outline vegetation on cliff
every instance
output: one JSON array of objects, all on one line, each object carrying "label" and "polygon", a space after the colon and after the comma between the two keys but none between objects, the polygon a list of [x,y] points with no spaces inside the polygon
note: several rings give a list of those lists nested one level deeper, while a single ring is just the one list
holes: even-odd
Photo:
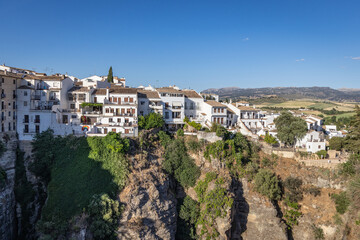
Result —
[{"label": "vegetation on cliff", "polygon": [[[54,137],[51,131],[49,130],[37,135],[33,143],[34,149],[35,160],[31,168],[36,175],[48,182],[48,198],[42,212],[42,217],[37,226],[44,238],[51,237],[55,238],[65,234],[69,220],[77,214],[84,213],[90,216],[91,228],[98,231],[93,236],[98,239],[104,239],[104,236],[111,237],[114,230],[114,221],[117,222],[119,210],[117,206],[108,207],[114,204],[112,199],[116,199],[116,195],[124,187],[128,171],[128,162],[124,154],[129,150],[129,140],[120,137],[120,134],[112,133],[103,138],[93,137],[88,138],[71,136],[61,137]],[[108,214],[108,210],[99,207],[97,213],[92,209],[94,204],[94,198],[98,199],[98,204],[113,210],[117,214]],[[99,215],[103,217],[104,221],[99,221]],[[53,228],[54,224],[58,226],[56,229]]]}]

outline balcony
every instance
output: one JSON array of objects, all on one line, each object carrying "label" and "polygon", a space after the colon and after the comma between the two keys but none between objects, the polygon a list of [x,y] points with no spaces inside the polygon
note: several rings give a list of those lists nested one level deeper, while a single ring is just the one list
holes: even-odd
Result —
[{"label": "balcony", "polygon": [[124,116],[127,117],[125,116],[131,117],[135,116],[135,114],[129,113],[113,113],[113,116]]},{"label": "balcony", "polygon": [[[52,106],[36,106],[38,107],[31,108],[31,110],[52,110]],[[54,105],[56,105],[55,103]]]},{"label": "balcony", "polygon": [[137,101],[129,102],[119,102],[121,103],[117,102],[113,102],[106,99],[104,100],[104,104],[119,105],[137,105]]},{"label": "balcony", "polygon": [[41,100],[41,95],[31,95],[31,100]]}]

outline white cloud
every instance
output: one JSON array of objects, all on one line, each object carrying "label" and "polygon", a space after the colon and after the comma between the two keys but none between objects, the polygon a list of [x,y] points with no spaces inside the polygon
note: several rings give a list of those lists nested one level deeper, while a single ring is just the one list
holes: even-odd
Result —
[{"label": "white cloud", "polygon": [[244,41],[249,41],[250,40],[247,36],[246,38],[241,39]]},{"label": "white cloud", "polygon": [[294,60],[297,62],[301,62],[306,60],[303,58],[299,59]]},{"label": "white cloud", "polygon": [[356,60],[360,60],[360,57],[351,57],[351,59]]}]

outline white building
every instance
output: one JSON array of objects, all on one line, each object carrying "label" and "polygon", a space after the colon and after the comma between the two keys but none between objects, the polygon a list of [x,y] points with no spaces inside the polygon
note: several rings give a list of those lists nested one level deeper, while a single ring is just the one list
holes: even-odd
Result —
[{"label": "white building", "polygon": [[306,148],[306,149],[308,152],[315,153],[321,150],[325,150],[326,148],[326,144],[323,132],[311,130],[305,135],[305,137],[296,143],[296,146],[299,147]]},{"label": "white building", "polygon": [[[138,135],[137,117],[138,115],[138,96],[136,88],[127,88],[117,87],[119,88],[95,89],[92,93],[92,101],[93,105],[89,112],[82,115],[82,124],[88,124],[87,129],[91,128],[87,135],[106,135],[109,131],[113,132],[120,133],[124,136],[134,137]],[[95,112],[98,111],[98,106],[94,104],[101,104],[102,106],[102,111],[100,115]]]},{"label": "white building", "polygon": [[205,120],[205,126],[210,127],[211,127],[212,123],[216,123],[221,125],[222,126],[227,127],[228,119],[227,106],[219,102],[212,100],[207,100],[209,101],[205,101],[202,108],[202,112],[204,116]]}]

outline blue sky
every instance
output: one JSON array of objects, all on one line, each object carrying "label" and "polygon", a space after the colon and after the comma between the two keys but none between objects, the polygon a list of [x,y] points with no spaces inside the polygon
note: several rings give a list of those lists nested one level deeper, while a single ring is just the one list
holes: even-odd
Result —
[{"label": "blue sky", "polygon": [[82,78],[93,74],[106,75],[110,65],[113,66],[114,74],[126,78],[129,85],[134,86],[151,84],[157,86],[175,84],[181,87],[189,87],[199,90],[214,88],[235,86],[244,88],[286,86],[329,86],[335,88],[345,87],[360,88],[360,1],[356,0],[337,1],[331,0],[287,0],[279,1],[203,0],[176,0],[62,1],[0,0],[0,18],[2,25],[0,32],[0,64],[31,69],[41,72],[66,73]]}]

